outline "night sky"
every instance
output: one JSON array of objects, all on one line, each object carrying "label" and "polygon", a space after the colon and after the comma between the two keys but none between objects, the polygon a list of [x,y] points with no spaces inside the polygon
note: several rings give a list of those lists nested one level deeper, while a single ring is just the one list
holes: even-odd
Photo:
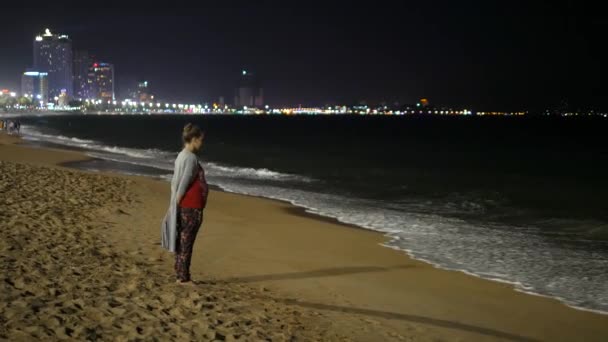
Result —
[{"label": "night sky", "polygon": [[75,49],[86,49],[100,60],[115,64],[118,97],[122,97],[127,87],[140,78],[148,80],[154,95],[167,101],[212,102],[222,95],[231,103],[241,68],[257,73],[263,83],[265,101],[272,105],[316,105],[341,103],[352,104],[364,100],[371,104],[381,101],[407,103],[426,97],[434,104],[468,106],[476,110],[512,110],[554,107],[566,100],[572,107],[607,109],[608,59],[605,47],[607,24],[598,5],[585,5],[580,1],[537,2],[533,5],[526,1],[415,1],[406,5],[380,1],[348,2],[294,2],[291,6],[281,2],[250,1],[247,5],[229,5],[195,8],[159,8],[153,5],[134,8],[92,9],[49,8],[36,10],[3,8],[0,18],[2,41],[0,45],[0,86],[20,90],[20,73],[32,63],[32,43],[35,35],[48,26],[53,32],[71,36]]}]

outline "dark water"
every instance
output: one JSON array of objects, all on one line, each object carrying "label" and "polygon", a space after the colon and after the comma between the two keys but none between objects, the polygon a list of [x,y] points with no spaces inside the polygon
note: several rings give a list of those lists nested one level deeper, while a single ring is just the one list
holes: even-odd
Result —
[{"label": "dark water", "polygon": [[575,306],[608,311],[608,143],[605,139],[608,119],[598,118],[380,117],[346,116],[92,116],[31,117],[23,119],[24,131],[31,141],[63,144],[85,149],[92,155],[104,160],[91,167],[96,169],[113,168],[119,171],[154,175],[171,173],[172,160],[180,149],[180,132],[185,122],[196,122],[207,132],[202,158],[206,160],[210,182],[230,191],[288,200],[313,212],[388,233],[393,239],[387,246],[408,251],[417,257],[447,268],[463,270],[483,277],[512,282],[520,289],[558,297]]}]

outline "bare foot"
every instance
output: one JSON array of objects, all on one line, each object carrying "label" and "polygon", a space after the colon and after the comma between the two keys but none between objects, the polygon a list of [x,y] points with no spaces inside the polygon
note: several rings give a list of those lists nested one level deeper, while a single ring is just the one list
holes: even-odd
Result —
[{"label": "bare foot", "polygon": [[187,286],[194,286],[197,284],[191,280],[183,282],[184,281],[177,280],[176,283],[180,285]]}]

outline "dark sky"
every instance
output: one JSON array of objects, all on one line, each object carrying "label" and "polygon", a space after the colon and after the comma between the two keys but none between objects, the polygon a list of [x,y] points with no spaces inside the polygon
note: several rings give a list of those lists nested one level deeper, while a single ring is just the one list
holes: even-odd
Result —
[{"label": "dark sky", "polygon": [[361,100],[412,103],[425,96],[433,103],[469,107],[479,110],[521,109],[555,106],[565,99],[572,105],[605,108],[608,102],[606,37],[607,25],[599,5],[584,4],[580,1],[535,2],[531,1],[448,1],[385,2],[381,1],[321,2],[275,2],[251,1],[246,5],[221,5],[195,8],[160,8],[156,5],[140,5],[136,8],[102,8],[86,9],[54,8],[33,10],[3,8],[0,17],[0,87],[19,88],[20,73],[32,62],[32,42],[35,35],[46,27],[71,37],[75,48],[86,49],[103,60],[115,64],[118,92],[137,79],[146,79],[157,96],[170,101],[202,102],[215,100],[222,95],[231,101],[235,84],[242,67],[255,72],[263,82],[266,102],[274,105],[293,104],[355,103]]}]

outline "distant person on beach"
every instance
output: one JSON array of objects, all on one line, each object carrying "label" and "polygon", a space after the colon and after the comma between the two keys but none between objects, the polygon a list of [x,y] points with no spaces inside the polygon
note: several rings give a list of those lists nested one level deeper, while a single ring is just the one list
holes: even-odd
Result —
[{"label": "distant person on beach", "polygon": [[184,127],[182,137],[184,147],[175,160],[174,174],[171,183],[171,196],[169,208],[161,225],[161,246],[171,252],[175,253],[175,268],[176,276],[178,284],[193,284],[190,275],[190,266],[194,241],[203,220],[203,211],[207,203],[208,187],[205,177],[205,173],[202,164],[197,155],[203,145],[204,133],[199,127],[189,123]]}]

